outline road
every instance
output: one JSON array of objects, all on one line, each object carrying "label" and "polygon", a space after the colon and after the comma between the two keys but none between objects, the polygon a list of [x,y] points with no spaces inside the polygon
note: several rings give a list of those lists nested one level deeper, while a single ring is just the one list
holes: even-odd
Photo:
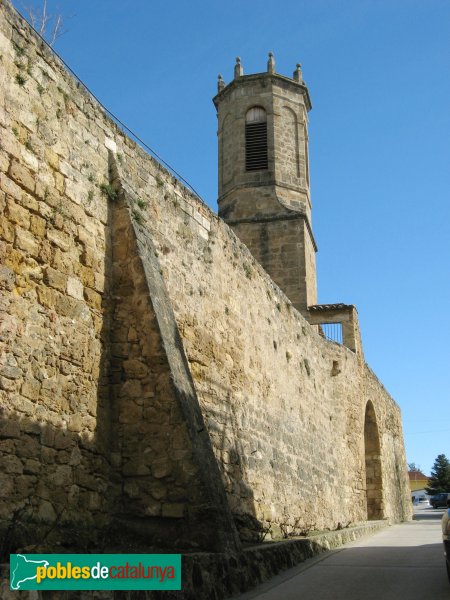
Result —
[{"label": "road", "polygon": [[416,521],[392,526],[375,534],[309,560],[245,594],[235,598],[235,600],[450,600],[450,588],[445,569],[440,520],[444,511],[427,508],[415,509]]}]

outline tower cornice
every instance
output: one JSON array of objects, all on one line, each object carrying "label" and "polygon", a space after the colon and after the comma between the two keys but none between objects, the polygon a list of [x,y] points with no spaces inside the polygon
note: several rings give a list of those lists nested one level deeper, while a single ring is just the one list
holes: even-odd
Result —
[{"label": "tower cornice", "polygon": [[220,101],[231,93],[235,88],[243,84],[250,83],[260,80],[264,81],[266,84],[269,83],[276,84],[300,91],[304,98],[307,110],[310,111],[312,107],[308,89],[304,82],[299,82],[285,76],[275,73],[264,72],[248,75],[242,75],[232,80],[229,84],[225,85],[217,95],[213,98],[213,102],[217,110]]}]

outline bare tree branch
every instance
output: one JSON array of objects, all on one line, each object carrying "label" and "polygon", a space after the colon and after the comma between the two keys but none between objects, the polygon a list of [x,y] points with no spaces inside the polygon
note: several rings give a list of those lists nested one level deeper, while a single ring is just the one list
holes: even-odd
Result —
[{"label": "bare tree branch", "polygon": [[66,32],[63,28],[63,18],[61,14],[49,14],[47,6],[47,0],[42,0],[41,10],[37,11],[34,7],[22,5],[29,21],[33,28],[47,41],[50,46],[53,46],[56,40]]},{"label": "bare tree branch", "polygon": [[57,15],[57,17],[55,17],[55,21],[54,23],[49,41],[50,46],[53,46],[57,38],[63,35],[64,31],[62,31],[62,19],[61,15]]}]

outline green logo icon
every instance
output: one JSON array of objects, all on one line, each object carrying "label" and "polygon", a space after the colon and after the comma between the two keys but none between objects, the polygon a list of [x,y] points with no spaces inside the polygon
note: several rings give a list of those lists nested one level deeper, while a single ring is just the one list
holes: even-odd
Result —
[{"label": "green logo icon", "polygon": [[176,554],[29,554],[10,555],[10,586],[12,590],[181,590],[181,555]]}]

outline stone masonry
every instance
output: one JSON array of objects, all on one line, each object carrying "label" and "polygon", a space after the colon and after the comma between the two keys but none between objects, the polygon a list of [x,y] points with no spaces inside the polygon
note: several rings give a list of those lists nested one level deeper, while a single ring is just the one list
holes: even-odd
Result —
[{"label": "stone masonry", "polygon": [[[352,348],[328,341],[309,323],[257,261],[228,225],[123,133],[5,0],[0,1],[0,535],[5,553],[19,549],[148,549],[156,547],[234,552],[245,542],[286,536],[313,530],[333,530],[377,517],[393,522],[411,518],[400,410],[364,361],[353,308],[344,309],[356,346]],[[301,144],[307,133],[299,127],[300,186],[295,199],[308,207],[307,159]],[[305,218],[291,221],[296,235],[313,244]],[[280,220],[280,235],[286,231]]]},{"label": "stone masonry", "polygon": [[[288,296],[295,307],[307,316],[308,307],[317,303],[316,268],[315,253],[317,249],[311,226],[311,205],[309,179],[307,117],[312,104],[298,65],[292,80],[276,73],[274,60],[271,54],[267,72],[244,76],[241,64],[235,71],[235,77],[226,87],[221,78],[218,93],[213,100],[217,109],[219,158],[219,214],[233,229],[272,278]],[[246,146],[245,129],[246,117],[253,108],[262,109],[266,115],[268,164],[268,169],[246,170]]]}]

